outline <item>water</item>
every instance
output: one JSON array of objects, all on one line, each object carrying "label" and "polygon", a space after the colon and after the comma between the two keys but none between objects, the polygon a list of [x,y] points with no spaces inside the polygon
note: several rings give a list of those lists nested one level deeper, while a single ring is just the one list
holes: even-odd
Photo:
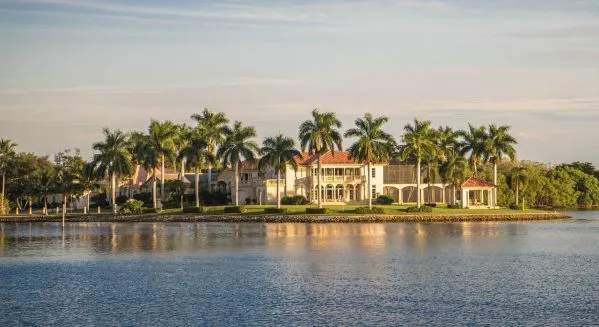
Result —
[{"label": "water", "polygon": [[598,325],[599,318],[599,212],[570,212],[574,219],[538,222],[395,224],[231,224],[209,223],[74,223],[67,226],[64,234],[58,224],[0,224],[0,326],[77,325],[127,326],[228,325],[260,326],[271,325],[300,326],[329,325],[540,325],[567,326]]}]

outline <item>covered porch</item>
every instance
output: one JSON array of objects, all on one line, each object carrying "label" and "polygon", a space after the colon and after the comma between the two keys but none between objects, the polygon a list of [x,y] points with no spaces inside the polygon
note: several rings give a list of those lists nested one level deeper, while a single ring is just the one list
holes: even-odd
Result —
[{"label": "covered porch", "polygon": [[497,186],[494,184],[475,177],[469,177],[461,186],[461,208],[468,208],[487,209],[496,208],[497,205],[494,201],[495,197],[492,195],[496,192]]}]

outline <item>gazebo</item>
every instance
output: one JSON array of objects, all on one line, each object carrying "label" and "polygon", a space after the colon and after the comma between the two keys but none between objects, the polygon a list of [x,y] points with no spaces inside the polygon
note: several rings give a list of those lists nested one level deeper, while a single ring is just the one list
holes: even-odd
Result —
[{"label": "gazebo", "polygon": [[461,202],[462,208],[495,208],[497,204],[494,201],[493,193],[497,190],[497,185],[494,184],[475,177],[469,177],[461,186],[462,193]]}]

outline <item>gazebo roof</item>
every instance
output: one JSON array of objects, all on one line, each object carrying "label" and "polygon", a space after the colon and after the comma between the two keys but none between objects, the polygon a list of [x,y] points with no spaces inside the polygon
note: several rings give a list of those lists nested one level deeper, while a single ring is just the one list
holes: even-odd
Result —
[{"label": "gazebo roof", "polygon": [[495,188],[498,186],[497,185],[472,176],[467,179],[461,186],[463,188]]}]

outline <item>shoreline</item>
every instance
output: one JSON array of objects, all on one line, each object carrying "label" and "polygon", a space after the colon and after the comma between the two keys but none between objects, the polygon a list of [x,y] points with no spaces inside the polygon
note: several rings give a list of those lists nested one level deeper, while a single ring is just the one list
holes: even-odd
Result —
[{"label": "shoreline", "polygon": [[[375,214],[367,215],[319,215],[297,214],[255,214],[245,215],[236,214],[224,215],[174,214],[114,215],[98,216],[94,215],[66,217],[66,222],[121,222],[125,223],[144,222],[212,222],[235,223],[383,223],[458,222],[482,222],[505,221],[530,221],[568,219],[567,215],[560,213],[548,212],[543,213],[477,214],[462,213],[458,214],[416,214],[394,215]],[[0,216],[0,223],[27,223],[62,222],[61,216],[19,215],[21,216]]]}]

